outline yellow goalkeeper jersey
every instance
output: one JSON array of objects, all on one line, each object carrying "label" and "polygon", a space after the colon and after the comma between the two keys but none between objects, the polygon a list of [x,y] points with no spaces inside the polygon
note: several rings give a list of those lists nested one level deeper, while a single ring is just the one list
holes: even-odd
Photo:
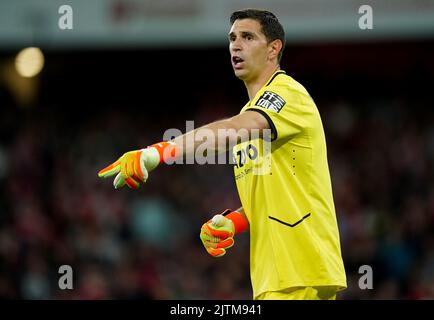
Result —
[{"label": "yellow goalkeeper jersey", "polygon": [[258,92],[254,98],[240,112],[252,111],[258,112],[266,117],[270,125],[272,134],[271,139],[255,139],[238,144],[233,149],[235,178],[241,202],[250,224],[250,244],[251,278],[254,298],[267,291],[277,291],[292,287],[319,286],[336,286],[338,290],[346,288],[346,277],[341,253],[339,233],[333,199],[331,182],[327,159],[326,141],[320,115],[314,102],[304,87],[279,69]]}]

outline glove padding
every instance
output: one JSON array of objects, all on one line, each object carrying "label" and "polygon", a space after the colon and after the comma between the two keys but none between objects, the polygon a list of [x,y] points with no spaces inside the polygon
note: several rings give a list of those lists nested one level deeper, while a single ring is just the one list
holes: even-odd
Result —
[{"label": "glove padding", "polygon": [[205,248],[210,255],[214,257],[220,257],[226,254],[226,249],[230,248],[234,245],[234,241],[233,237],[235,233],[235,228],[233,222],[229,219],[220,214],[213,216],[213,218],[202,225],[200,236],[202,242]]},{"label": "glove padding", "polygon": [[115,189],[121,188],[126,184],[133,189],[137,189],[141,183],[145,183],[149,177],[149,172],[156,168],[160,162],[160,156],[158,150],[152,147],[144,149],[131,151],[124,154],[116,161],[100,171],[99,170],[98,176],[104,178],[110,177],[117,174],[113,182]]}]

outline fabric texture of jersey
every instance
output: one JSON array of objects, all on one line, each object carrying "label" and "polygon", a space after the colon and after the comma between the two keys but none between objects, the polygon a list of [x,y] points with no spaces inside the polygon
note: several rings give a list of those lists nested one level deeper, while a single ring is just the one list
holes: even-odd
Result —
[{"label": "fabric texture of jersey", "polygon": [[295,287],[335,286],[337,291],[346,288],[346,276],[341,254],[339,233],[333,199],[331,182],[328,165],[325,136],[319,112],[313,100],[303,86],[282,71],[277,71],[246,106],[242,108],[241,113],[251,111],[260,113],[267,118],[272,132],[271,139],[261,138],[240,143],[233,148],[235,178],[241,202],[250,225],[251,250],[250,254],[253,295],[255,299],[264,292],[277,291]]},{"label": "fabric texture of jersey", "polygon": [[257,300],[336,300],[336,286],[329,287],[325,286],[320,286],[318,287],[296,287],[287,289],[280,291],[268,291],[263,293],[257,297]]}]

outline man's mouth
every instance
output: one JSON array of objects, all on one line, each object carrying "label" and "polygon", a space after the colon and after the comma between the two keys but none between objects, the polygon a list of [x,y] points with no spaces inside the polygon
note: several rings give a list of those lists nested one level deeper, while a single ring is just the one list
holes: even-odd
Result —
[{"label": "man's mouth", "polygon": [[237,56],[233,56],[232,59],[232,63],[234,68],[238,69],[242,67],[244,60],[241,58]]}]

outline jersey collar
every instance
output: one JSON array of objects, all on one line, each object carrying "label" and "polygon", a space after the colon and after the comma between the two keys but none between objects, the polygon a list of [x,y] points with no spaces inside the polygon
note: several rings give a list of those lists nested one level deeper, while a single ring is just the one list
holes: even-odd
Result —
[{"label": "jersey collar", "polygon": [[271,84],[274,79],[280,74],[285,74],[287,73],[283,70],[277,70],[277,71],[273,73],[273,74],[270,78],[270,80],[266,83],[265,87]]},{"label": "jersey collar", "polygon": [[[281,74],[285,74],[287,73],[283,70],[278,70],[273,73],[268,81],[261,89],[265,87],[269,86],[276,77]],[[250,106],[252,101],[248,101],[248,106]],[[255,98],[251,99],[253,100]]]}]

